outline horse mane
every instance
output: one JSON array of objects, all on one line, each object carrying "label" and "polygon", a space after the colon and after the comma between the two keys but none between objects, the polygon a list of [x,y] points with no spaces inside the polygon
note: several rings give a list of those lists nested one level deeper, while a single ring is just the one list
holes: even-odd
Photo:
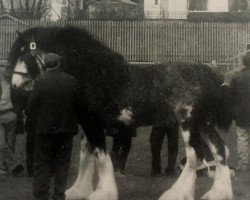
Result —
[{"label": "horse mane", "polygon": [[119,98],[122,89],[129,81],[128,65],[123,56],[115,52],[91,36],[84,28],[70,27],[37,27],[26,30],[21,34],[22,36],[17,38],[9,54],[9,61],[12,67],[11,71],[18,58],[22,53],[20,49],[24,46],[27,48],[32,36],[36,42],[37,48],[47,53],[52,52],[59,54],[62,58],[61,66],[65,72],[70,74],[77,78],[81,86],[84,102],[93,111],[98,113],[98,110],[108,107]]}]

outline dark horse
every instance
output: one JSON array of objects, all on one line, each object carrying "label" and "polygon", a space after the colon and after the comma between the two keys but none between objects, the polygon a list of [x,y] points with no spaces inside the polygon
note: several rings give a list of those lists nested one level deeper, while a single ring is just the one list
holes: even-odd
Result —
[{"label": "dark horse", "polygon": [[81,114],[79,121],[87,137],[90,148],[86,147],[84,139],[82,142],[82,146],[78,178],[73,187],[66,192],[67,198],[79,198],[112,200],[117,198],[117,192],[115,183],[113,179],[113,169],[109,157],[98,156],[95,160],[100,180],[95,191],[91,194],[93,190],[92,181],[94,166],[93,150],[97,148],[105,151],[105,144],[104,129],[108,127],[115,127],[119,129],[149,125],[162,125],[169,119],[169,112],[174,111],[180,125],[180,131],[183,137],[186,147],[187,161],[181,175],[175,184],[159,198],[163,200],[175,200],[194,199],[194,193],[196,174],[197,156],[202,159],[203,155],[198,150],[203,139],[209,147],[216,162],[216,172],[214,185],[210,191],[205,194],[202,198],[216,200],[233,198],[230,174],[227,164],[228,150],[216,130],[228,131],[232,119],[231,114],[230,93],[222,78],[206,65],[198,63],[186,62],[173,62],[145,67],[131,66],[119,55],[91,37],[85,30],[72,27],[62,28],[58,27],[42,28],[31,28],[19,35],[12,48],[9,58],[13,75],[12,80],[12,86],[18,88],[26,88],[30,82],[43,72],[43,59],[47,52],[55,52],[62,56],[62,69],[77,78],[81,86],[81,93],[82,105],[79,109]]}]

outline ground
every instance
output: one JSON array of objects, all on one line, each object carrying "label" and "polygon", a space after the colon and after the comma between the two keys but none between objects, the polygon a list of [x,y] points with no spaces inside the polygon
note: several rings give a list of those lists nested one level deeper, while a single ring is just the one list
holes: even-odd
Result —
[{"label": "ground", "polygon": [[[151,127],[138,128],[137,136],[133,141],[133,145],[128,160],[126,171],[128,175],[123,178],[117,177],[117,181],[119,193],[119,200],[157,200],[161,194],[173,184],[177,177],[167,177],[163,174],[159,177],[149,177],[150,171],[151,158],[149,142],[149,136]],[[8,177],[0,178],[0,200],[32,200],[32,178],[27,178],[25,172],[19,177],[12,178]],[[248,172],[236,173],[236,177],[232,179],[235,200],[243,200],[250,199],[250,192],[249,188],[250,184],[250,173]],[[235,168],[236,162],[236,137],[233,127],[227,136],[223,134],[223,137],[230,148],[230,156],[229,165]],[[72,159],[71,170],[68,185],[69,188],[75,179],[78,167],[79,145],[79,136],[76,136]],[[197,179],[196,198],[197,200],[212,186],[213,179],[205,177],[200,177]],[[17,139],[17,152],[20,157],[24,158],[25,153],[23,149],[25,142],[25,135],[19,135]],[[162,167],[166,166],[166,158],[167,150],[165,141],[163,148],[163,160]],[[180,148],[180,159],[184,154],[184,149],[181,141]],[[108,138],[107,142],[110,151],[111,138]]]}]

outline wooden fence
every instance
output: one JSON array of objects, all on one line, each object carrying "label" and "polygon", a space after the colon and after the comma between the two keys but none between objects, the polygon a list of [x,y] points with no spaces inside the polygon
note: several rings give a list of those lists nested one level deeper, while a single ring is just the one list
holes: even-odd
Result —
[{"label": "wooden fence", "polygon": [[6,59],[13,42],[17,36],[16,30],[22,31],[35,26],[76,26],[83,27],[88,30],[91,34],[112,49],[122,54],[129,62],[161,62],[167,60],[193,60],[203,62],[210,62],[215,59],[217,63],[226,63],[229,58],[245,50],[250,42],[250,23],[232,23],[210,22],[190,22],[186,20],[167,20],[119,21],[97,21],[93,20],[75,21],[44,22],[36,21],[17,21],[10,19],[2,19],[0,22],[0,59]]}]

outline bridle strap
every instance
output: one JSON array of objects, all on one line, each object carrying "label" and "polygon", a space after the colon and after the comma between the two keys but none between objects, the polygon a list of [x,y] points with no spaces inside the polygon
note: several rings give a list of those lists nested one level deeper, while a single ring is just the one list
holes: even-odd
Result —
[{"label": "bridle strap", "polygon": [[42,67],[42,70],[45,71],[46,67],[45,68],[45,63],[43,62],[40,54],[36,51],[35,50],[35,55]]},{"label": "bridle strap", "polygon": [[13,74],[17,74],[22,76],[27,77],[29,76],[27,72],[23,72],[13,71]]}]

